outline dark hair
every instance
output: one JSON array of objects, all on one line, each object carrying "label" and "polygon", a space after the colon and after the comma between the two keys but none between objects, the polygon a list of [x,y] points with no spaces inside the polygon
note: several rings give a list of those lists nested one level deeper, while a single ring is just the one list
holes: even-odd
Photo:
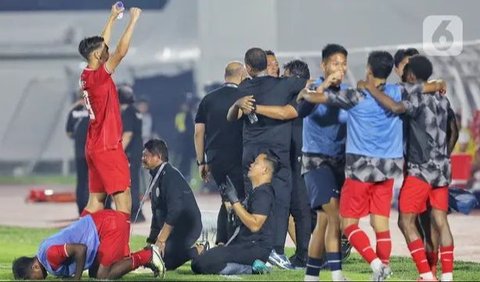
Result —
[{"label": "dark hair", "polygon": [[266,156],[265,160],[268,162],[270,166],[272,171],[272,175],[277,173],[280,167],[280,159],[277,154],[270,149],[267,150],[263,152],[262,153],[266,155]]},{"label": "dark hair", "polygon": [[373,75],[375,78],[386,79],[390,74],[392,70],[393,66],[393,58],[391,54],[389,52],[385,51],[374,51],[369,54],[368,59],[368,65],[369,65]]},{"label": "dark hair", "polygon": [[276,56],[274,52],[271,50],[265,50],[266,55],[269,56]]},{"label": "dark hair", "polygon": [[396,67],[398,67],[401,61],[406,57],[409,57],[420,54],[419,53],[419,51],[415,48],[409,48],[405,49],[401,49],[397,50],[394,56],[394,63]]},{"label": "dark hair", "polygon": [[265,51],[263,49],[257,48],[255,48],[257,47],[249,49],[245,54],[245,56],[244,60],[246,65],[250,66],[253,70],[258,72],[263,71],[267,68],[267,59]]},{"label": "dark hair", "polygon": [[309,69],[308,64],[303,61],[299,60],[293,60],[288,62],[283,66],[286,71],[287,69],[290,73],[292,77],[293,76],[299,77],[305,79],[310,79],[310,73]]},{"label": "dark hair", "polygon": [[322,50],[322,61],[324,61],[328,59],[331,56],[337,53],[343,54],[346,58],[348,55],[348,53],[346,49],[342,46],[338,44],[327,44]]},{"label": "dark hair", "polygon": [[410,72],[414,74],[417,79],[422,81],[426,81],[429,79],[433,72],[433,67],[431,62],[427,57],[420,55],[415,55],[411,57],[410,57],[409,61],[405,68],[404,72]]},{"label": "dark hair", "polygon": [[78,50],[82,57],[88,60],[90,55],[92,52],[100,47],[104,41],[104,38],[100,36],[95,36],[91,37],[85,38],[79,43]]},{"label": "dark hair", "polygon": [[24,256],[14,260],[12,264],[12,270],[14,277],[15,280],[26,280],[31,278],[31,273],[32,265],[34,261],[34,257],[28,257]]},{"label": "dark hair", "polygon": [[160,139],[149,139],[144,146],[145,149],[149,151],[149,152],[158,156],[164,161],[168,161],[169,160],[168,155],[168,149],[167,145],[165,141]]},{"label": "dark hair", "polygon": [[133,90],[131,86],[127,84],[123,84],[117,87],[119,88],[117,89],[118,93],[119,99],[120,104],[131,104],[135,102],[135,96]]}]

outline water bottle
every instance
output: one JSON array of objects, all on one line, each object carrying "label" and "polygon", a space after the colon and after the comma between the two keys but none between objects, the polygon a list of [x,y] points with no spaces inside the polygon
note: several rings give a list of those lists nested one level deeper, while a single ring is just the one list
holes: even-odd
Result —
[{"label": "water bottle", "polygon": [[117,17],[118,21],[119,20],[123,18],[123,10],[125,10],[123,2],[119,1],[114,4],[117,6],[117,7],[122,9],[122,11]]},{"label": "water bottle", "polygon": [[250,124],[254,124],[254,123],[258,122],[258,118],[255,112],[256,107],[255,106],[254,104],[254,109],[251,113],[250,112],[247,116],[249,120]]}]

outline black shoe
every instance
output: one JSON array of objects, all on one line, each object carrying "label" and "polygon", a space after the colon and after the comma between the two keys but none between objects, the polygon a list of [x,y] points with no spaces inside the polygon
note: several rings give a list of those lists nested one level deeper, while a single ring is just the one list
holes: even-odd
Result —
[{"label": "black shoe", "polygon": [[342,262],[345,262],[349,257],[351,253],[352,246],[349,242],[347,238],[343,235],[341,239],[341,248],[342,258]]},{"label": "black shoe", "polygon": [[291,263],[295,268],[296,269],[302,269],[306,267],[306,259],[302,258],[296,254],[293,254],[289,259]]}]

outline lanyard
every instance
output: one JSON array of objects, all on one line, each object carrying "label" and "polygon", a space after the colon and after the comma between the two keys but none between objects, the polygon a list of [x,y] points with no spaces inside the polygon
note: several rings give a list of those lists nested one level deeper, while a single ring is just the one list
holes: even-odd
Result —
[{"label": "lanyard", "polygon": [[146,198],[149,194],[159,177],[164,168],[167,163],[168,162],[164,162],[160,167],[155,176],[152,180],[141,201],[134,220],[134,222],[135,224],[137,220],[140,212],[146,200]]},{"label": "lanyard", "polygon": [[147,195],[152,191],[153,187],[158,179],[166,164],[166,162],[164,162],[160,167],[155,176],[153,177],[151,182],[147,190],[144,195],[144,198],[146,194]]}]

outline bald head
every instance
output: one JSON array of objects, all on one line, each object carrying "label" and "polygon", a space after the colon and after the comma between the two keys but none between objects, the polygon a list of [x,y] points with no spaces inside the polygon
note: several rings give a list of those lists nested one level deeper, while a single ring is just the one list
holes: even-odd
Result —
[{"label": "bald head", "polygon": [[241,62],[237,61],[233,61],[229,63],[228,63],[225,69],[225,81],[238,84],[245,78],[246,74],[246,70],[244,66]]}]

